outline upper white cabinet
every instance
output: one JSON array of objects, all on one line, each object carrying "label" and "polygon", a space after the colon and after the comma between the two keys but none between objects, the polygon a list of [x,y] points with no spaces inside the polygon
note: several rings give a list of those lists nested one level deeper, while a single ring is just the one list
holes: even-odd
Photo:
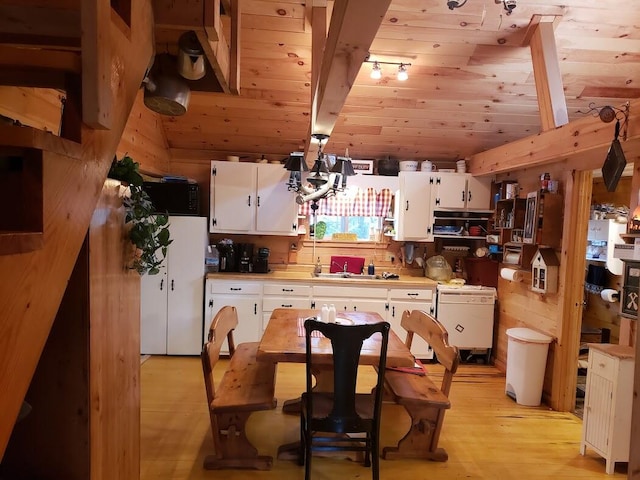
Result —
[{"label": "upper white cabinet", "polygon": [[433,197],[432,206],[433,210],[444,209],[453,209],[486,210],[490,209],[491,193],[491,179],[474,177],[469,174],[450,173],[449,172],[432,174],[434,177],[432,192]]},{"label": "upper white cabinet", "polygon": [[297,235],[297,205],[292,194],[287,189],[288,172],[282,165],[219,161],[211,161],[210,233],[252,233],[282,235]]},{"label": "upper white cabinet", "polygon": [[395,209],[394,213],[396,234],[394,240],[408,240],[433,241],[433,207],[431,203],[432,197],[431,191],[433,178],[432,173],[422,172],[399,172],[399,189],[395,197]]},{"label": "upper white cabinet", "polygon": [[141,354],[156,354],[193,355],[200,353],[202,345],[203,286],[205,248],[208,242],[205,217],[181,216],[170,216],[169,221],[169,229],[172,242],[168,249],[164,268],[156,275],[144,275],[141,279]]}]

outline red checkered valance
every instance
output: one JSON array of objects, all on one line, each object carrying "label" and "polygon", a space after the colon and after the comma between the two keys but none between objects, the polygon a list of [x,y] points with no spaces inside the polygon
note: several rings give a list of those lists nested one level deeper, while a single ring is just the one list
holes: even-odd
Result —
[{"label": "red checkered valance", "polygon": [[[354,188],[348,188],[342,192],[338,192],[333,196],[319,200],[317,214],[331,216],[354,216],[383,217],[387,216],[393,199],[393,192],[389,189],[384,189],[377,193],[373,188],[362,189]],[[307,202],[299,206],[299,214],[307,216],[311,214],[311,202]]]}]

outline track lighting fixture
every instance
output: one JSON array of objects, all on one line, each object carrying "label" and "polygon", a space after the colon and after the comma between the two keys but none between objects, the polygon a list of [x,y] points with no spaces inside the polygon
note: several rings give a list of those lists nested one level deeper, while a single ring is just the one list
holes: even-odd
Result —
[{"label": "track lighting fixture", "polygon": [[448,0],[446,3],[448,8],[451,10],[462,7],[466,4],[467,0]]},{"label": "track lighting fixture", "polygon": [[400,64],[398,68],[397,79],[400,81],[406,81],[408,78],[408,73],[404,64]]},{"label": "track lighting fixture", "polygon": [[369,63],[373,64],[370,76],[373,80],[378,80],[382,78],[382,70],[381,65],[398,65],[397,77],[396,78],[400,81],[406,81],[408,78],[408,74],[407,67],[412,65],[411,63],[395,62],[390,62],[371,60],[367,58],[364,63]]},{"label": "track lighting fixture", "polygon": [[517,5],[517,0],[495,0],[496,5],[497,4],[501,4],[502,2],[505,12],[506,10],[506,15],[511,15],[511,14],[516,7]]},{"label": "track lighting fixture", "polygon": [[373,79],[378,80],[382,77],[382,72],[380,66],[378,62],[374,62],[371,72],[370,77]]}]

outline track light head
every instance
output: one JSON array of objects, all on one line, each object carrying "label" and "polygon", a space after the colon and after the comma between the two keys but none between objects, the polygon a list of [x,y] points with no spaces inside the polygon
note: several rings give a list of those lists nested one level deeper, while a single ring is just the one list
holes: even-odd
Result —
[{"label": "track light head", "polygon": [[400,81],[406,81],[408,78],[408,73],[405,65],[404,64],[400,64],[398,68],[397,79]]},{"label": "track light head", "polygon": [[381,79],[382,74],[380,66],[378,62],[374,62],[370,75],[371,78],[377,80]]}]

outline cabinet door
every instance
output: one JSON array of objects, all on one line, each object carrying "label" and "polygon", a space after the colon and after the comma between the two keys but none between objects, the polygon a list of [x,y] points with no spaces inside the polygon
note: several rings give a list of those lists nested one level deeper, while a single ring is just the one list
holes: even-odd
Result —
[{"label": "cabinet door", "polygon": [[212,168],[210,204],[210,232],[248,232],[254,230],[255,217],[256,187],[256,164],[251,163],[215,161],[210,163]]},{"label": "cabinet door", "polygon": [[351,303],[351,311],[366,312],[373,312],[377,313],[381,316],[384,321],[387,317],[388,302],[385,300],[361,299],[353,299]]},{"label": "cabinet door", "polygon": [[141,327],[140,336],[141,344],[140,346],[142,354],[150,354],[163,355],[167,353],[167,269],[163,267],[158,275],[144,275],[141,279],[141,294],[140,315]]},{"label": "cabinet door", "polygon": [[290,173],[281,165],[259,164],[257,170],[258,174],[257,178],[256,219],[256,229],[257,233],[297,234],[297,218],[298,206],[295,201],[294,196],[288,189],[286,183]]},{"label": "cabinet door", "polygon": [[396,240],[412,240],[433,241],[433,215],[431,201],[431,174],[416,172],[399,172],[400,189],[396,198],[395,212],[396,222]]},{"label": "cabinet door", "polygon": [[491,179],[487,178],[477,178],[467,174],[467,198],[466,207],[467,209],[488,210],[491,204]]},{"label": "cabinet door", "polygon": [[[451,173],[441,173],[436,176],[434,191],[434,203],[433,208],[436,210],[441,208],[448,209],[462,209],[466,207],[467,189],[467,175]],[[486,208],[488,208],[488,202]]]},{"label": "cabinet door", "polygon": [[[387,320],[391,325],[391,328],[403,342],[406,338],[407,332],[401,325],[402,314],[406,310],[420,309],[433,314],[433,307],[432,303],[428,303],[411,301],[396,301],[392,300],[389,304],[389,310]],[[433,351],[427,342],[417,335],[413,336],[411,351],[416,358],[423,359],[433,359]]]},{"label": "cabinet door", "polygon": [[[234,341],[236,345],[246,342],[255,342],[260,340],[262,331],[262,321],[263,317],[262,308],[262,300],[261,296],[255,295],[228,295],[212,294],[210,298],[211,308],[213,313],[217,312],[225,305],[236,306],[238,317],[238,325],[233,333]],[[223,348],[223,353],[228,353],[228,348],[225,341]],[[207,334],[210,325],[206,325]]]},{"label": "cabinet door", "polygon": [[171,216],[169,220],[172,243],[169,247],[167,258],[167,354],[182,355],[199,355],[203,343],[201,334],[203,322],[202,309],[204,290],[204,264],[205,248],[208,242],[205,217]]}]

